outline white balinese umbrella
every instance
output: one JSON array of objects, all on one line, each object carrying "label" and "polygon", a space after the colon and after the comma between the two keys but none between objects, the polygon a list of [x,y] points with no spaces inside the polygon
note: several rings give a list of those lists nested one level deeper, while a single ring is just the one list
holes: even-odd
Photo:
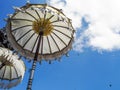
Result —
[{"label": "white balinese umbrella", "polygon": [[31,88],[32,81],[35,67],[37,61],[40,61],[44,59],[50,61],[57,58],[61,57],[61,55],[65,54],[70,50],[72,46],[74,30],[71,23],[71,20],[64,15],[61,9],[57,9],[51,6],[49,6],[46,4],[26,4],[26,5],[20,8],[16,7],[14,7],[15,11],[15,13],[9,17],[8,22],[6,27],[7,33],[8,38],[11,44],[15,50],[21,53],[21,55],[34,60],[32,68],[28,86],[28,90]]},{"label": "white balinese umbrella", "polygon": [[17,85],[22,81],[25,71],[25,66],[22,60],[19,60],[19,57],[16,55],[14,54],[13,56],[13,52],[11,50],[4,48],[0,47],[0,88],[7,89],[8,87],[8,89]]}]

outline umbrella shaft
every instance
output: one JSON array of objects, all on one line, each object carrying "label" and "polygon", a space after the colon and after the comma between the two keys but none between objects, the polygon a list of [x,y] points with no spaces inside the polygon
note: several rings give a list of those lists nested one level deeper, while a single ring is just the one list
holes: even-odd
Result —
[{"label": "umbrella shaft", "polygon": [[30,74],[29,80],[28,83],[27,90],[33,90],[31,89],[32,87],[32,83],[33,79],[36,66],[38,55],[40,46],[41,38],[43,36],[40,35],[37,46],[34,58],[31,71]]},{"label": "umbrella shaft", "polygon": [[41,37],[42,37],[40,34],[39,40],[37,46],[35,55],[34,60],[38,61],[37,60],[39,51],[41,41]]},{"label": "umbrella shaft", "polygon": [[38,61],[34,60],[33,62],[31,71],[28,84],[27,89],[28,90],[33,90],[31,89],[32,87],[32,83],[33,79],[36,66],[36,62]]}]

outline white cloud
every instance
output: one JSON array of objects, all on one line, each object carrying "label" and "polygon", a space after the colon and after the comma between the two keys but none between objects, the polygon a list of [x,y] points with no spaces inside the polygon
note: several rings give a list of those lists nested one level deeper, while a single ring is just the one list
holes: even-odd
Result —
[{"label": "white cloud", "polygon": [[78,36],[75,41],[74,48],[75,50],[80,51],[84,48],[88,47],[92,47],[92,48],[97,50],[108,51],[119,50],[120,48],[120,4],[120,0],[63,0],[49,0],[50,4],[58,8],[62,8],[65,13],[68,17],[72,19],[73,23],[73,26],[78,30],[80,30],[76,28],[81,28],[82,25],[81,24],[82,18],[85,18],[86,21],[90,23],[89,24],[88,28],[81,33],[81,36]]}]

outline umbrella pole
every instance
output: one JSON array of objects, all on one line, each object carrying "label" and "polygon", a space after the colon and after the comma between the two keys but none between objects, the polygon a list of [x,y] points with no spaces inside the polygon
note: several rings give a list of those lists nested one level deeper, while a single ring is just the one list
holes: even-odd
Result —
[{"label": "umbrella pole", "polygon": [[40,46],[41,39],[42,35],[40,35],[39,40],[37,46],[36,52],[34,58],[31,71],[30,72],[29,81],[28,82],[27,89],[25,90],[32,90],[32,84],[35,70],[37,62],[38,55]]}]

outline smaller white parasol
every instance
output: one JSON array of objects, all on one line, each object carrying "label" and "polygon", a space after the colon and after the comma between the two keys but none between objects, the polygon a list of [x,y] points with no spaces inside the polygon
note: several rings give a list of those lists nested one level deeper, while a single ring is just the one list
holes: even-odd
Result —
[{"label": "smaller white parasol", "polygon": [[8,89],[13,87],[17,85],[22,81],[25,71],[25,66],[22,60],[20,60],[18,56],[16,54],[12,54],[14,53],[10,50],[5,48],[0,47],[0,88],[4,89]]}]

